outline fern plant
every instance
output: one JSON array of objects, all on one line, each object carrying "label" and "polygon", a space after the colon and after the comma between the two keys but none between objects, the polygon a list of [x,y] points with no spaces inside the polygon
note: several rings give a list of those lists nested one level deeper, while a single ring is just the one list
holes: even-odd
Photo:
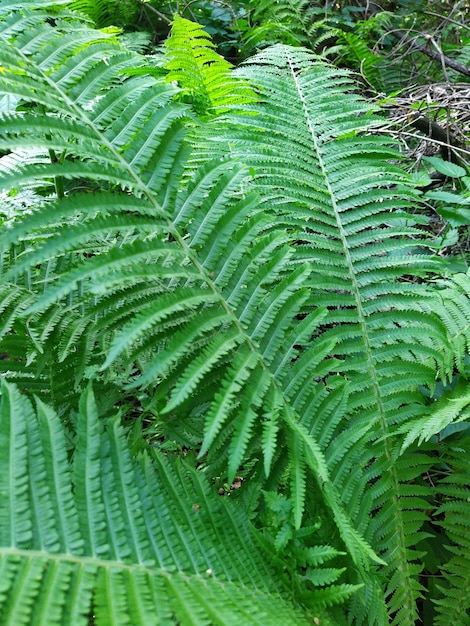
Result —
[{"label": "fern plant", "polygon": [[315,6],[307,0],[280,0],[274,3],[267,0],[262,0],[254,5],[251,17],[254,25],[248,29],[243,38],[243,46],[242,50],[245,55],[251,54],[254,50],[278,43],[296,46],[305,46],[318,53],[331,54],[335,51],[335,46],[331,46],[331,39],[335,34],[335,30],[328,22],[324,8]]},{"label": "fern plant", "polygon": [[[265,101],[253,106],[253,115],[215,121],[213,133],[222,149],[250,164],[255,174],[255,184],[291,225],[301,226],[296,247],[298,263],[307,259],[313,263],[310,307],[328,306],[327,322],[312,343],[331,339],[335,346],[335,360],[328,360],[327,375],[309,389],[295,387],[294,405],[307,408],[301,421],[321,444],[335,484],[343,495],[347,510],[357,517],[355,523],[390,564],[389,610],[397,622],[413,623],[417,616],[415,602],[422,592],[416,576],[421,555],[408,547],[420,543],[420,529],[433,496],[426,484],[411,486],[417,475],[424,475],[433,462],[421,449],[398,459],[395,438],[404,430],[408,431],[419,414],[428,416],[428,408],[418,386],[433,388],[436,374],[445,379],[452,376],[455,355],[469,347],[466,326],[461,317],[456,319],[458,328],[450,326],[446,306],[442,306],[422,278],[436,270],[435,260],[425,252],[425,240],[405,211],[412,196],[403,173],[386,161],[392,154],[386,142],[372,135],[361,137],[359,133],[375,123],[371,115],[359,116],[371,109],[348,92],[349,76],[319,64],[316,68],[308,54],[281,48],[258,55],[240,75],[256,79]],[[381,619],[383,595],[374,599],[375,578],[365,589],[368,619]],[[348,399],[341,398],[340,410],[332,415],[326,407],[339,386]],[[198,159],[202,160],[215,151],[210,136]],[[296,371],[302,383],[308,370],[300,357]],[[335,86],[327,90],[320,88],[327,81]],[[227,138],[226,146],[220,141],[223,131]],[[410,274],[421,278],[413,281]]]},{"label": "fern plant", "polygon": [[463,590],[468,589],[469,579],[470,547],[468,537],[469,526],[468,519],[470,498],[469,481],[470,470],[468,465],[468,420],[465,428],[461,430],[445,448],[442,460],[444,465],[438,490],[440,497],[440,505],[435,514],[436,518],[445,531],[445,547],[450,553],[450,557],[443,567],[443,577],[438,584],[439,595],[436,599],[437,611],[436,625],[447,623],[468,623],[469,612],[468,601]]},{"label": "fern plant", "polygon": [[118,2],[113,0],[100,0],[96,1],[86,0],[75,0],[69,3],[72,10],[81,12],[89,17],[96,27],[122,26],[131,23],[135,20],[138,9],[137,3],[132,0],[126,0]]},{"label": "fern plant", "polygon": [[[281,594],[287,595],[286,577],[291,578],[292,602],[302,605],[305,618],[323,623],[414,624],[424,595],[422,546],[439,535],[429,516],[444,493],[426,481],[435,464],[436,450],[426,418],[440,411],[434,405],[436,385],[466,374],[468,343],[468,278],[434,282],[443,267],[428,251],[425,223],[409,211],[417,197],[409,178],[395,163],[399,153],[377,130],[381,123],[368,103],[356,97],[350,76],[314,59],[309,51],[279,45],[260,53],[235,72],[220,60],[199,28],[177,17],[167,49],[169,80],[160,77],[151,60],[126,49],[114,32],[92,30],[75,13],[47,9],[47,1],[2,7],[0,86],[15,105],[1,117],[0,148],[12,152],[2,163],[1,181],[5,202],[32,185],[42,201],[15,215],[2,230],[1,341],[4,397],[19,397],[11,382],[40,397],[38,413],[57,426],[51,443],[66,470],[66,450],[57,414],[78,451],[68,494],[60,488],[85,542],[93,511],[108,515],[115,545],[131,545],[109,557],[118,571],[111,589],[126,588],[127,605],[106,604],[101,578],[108,565],[99,565],[76,611],[94,613],[103,624],[111,609],[140,624],[136,604],[151,612],[148,592],[162,599],[162,622],[240,624],[226,595],[226,580],[257,589],[259,584],[235,573],[202,583],[193,567],[182,566],[185,583],[146,569],[147,586],[134,602],[134,570],[139,580],[147,560],[148,529],[160,519],[153,506],[137,505],[130,523],[121,522],[122,503],[147,502],[148,479],[169,473],[168,461],[150,450],[133,461],[116,420],[112,424],[120,445],[73,418],[80,395],[80,416],[89,411],[96,417],[88,385],[91,379],[105,402],[104,418],[112,404],[122,405],[122,421],[149,433],[153,447],[195,451],[191,481],[202,475],[230,486],[240,474],[246,479],[235,504],[254,520],[252,529],[242,522],[248,552],[256,539],[260,549],[252,556],[265,564],[260,606],[265,608],[278,575]],[[90,502],[78,467],[84,465],[96,479],[97,459],[112,470],[119,506],[91,479],[98,496]],[[154,549],[190,556],[197,538],[205,555],[215,546],[204,529],[191,527],[189,537],[153,543]],[[28,451],[20,472],[15,455],[6,457],[9,470],[33,498],[48,482],[30,475]],[[442,392],[441,405],[458,400],[460,409],[434,421],[436,430],[458,422],[466,405],[466,389]],[[287,600],[277,599],[264,623],[303,623]],[[49,531],[24,515],[27,499],[11,505],[7,488],[5,504],[36,537]],[[23,592],[30,598],[36,587],[21,578],[7,611],[19,611]],[[451,517],[443,522],[457,551],[462,540]],[[40,505],[61,512],[61,498],[52,490]],[[36,423],[28,399],[15,399],[30,424]],[[84,556],[97,557],[94,546],[111,544],[111,537],[103,534]],[[39,427],[30,426],[37,441],[46,437],[43,417]],[[451,585],[439,595],[440,607],[456,591]],[[25,530],[22,550],[38,550]],[[449,577],[461,565],[450,559],[443,570]],[[212,596],[213,612],[199,591],[202,584]],[[464,624],[468,605],[462,600],[458,623]],[[461,466],[448,454],[449,476]],[[63,581],[62,603],[74,588]],[[43,613],[65,619],[52,605]],[[203,557],[203,571],[219,572]],[[36,150],[34,157],[20,157],[25,147]],[[3,517],[10,544],[11,516]],[[169,503],[180,496],[171,492],[161,497]],[[167,580],[179,599],[170,601]],[[3,442],[14,441],[7,425]],[[462,498],[450,489],[448,499]]]}]

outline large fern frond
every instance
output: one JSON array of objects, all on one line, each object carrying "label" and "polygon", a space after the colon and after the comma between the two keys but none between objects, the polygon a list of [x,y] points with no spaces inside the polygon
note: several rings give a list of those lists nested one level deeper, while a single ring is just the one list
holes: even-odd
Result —
[{"label": "large fern frond", "polygon": [[[422,280],[439,266],[426,249],[426,235],[406,212],[414,195],[405,174],[389,160],[399,160],[391,144],[370,130],[381,122],[372,116],[372,107],[355,96],[348,74],[314,61],[309,52],[277,46],[255,56],[239,74],[258,83],[262,102],[249,108],[253,115],[217,120],[198,159],[212,157],[217,146],[248,162],[267,210],[275,210],[297,233],[294,262],[311,262],[310,307],[327,306],[328,314],[310,349],[298,359],[286,382],[290,402],[300,414],[306,442],[309,435],[319,441],[334,482],[356,524],[389,563],[384,575],[392,623],[413,623],[417,617],[416,601],[424,591],[418,579],[422,554],[414,548],[423,536],[420,529],[427,517],[432,491],[425,485],[413,485],[433,462],[421,451],[398,457],[399,426],[419,415],[426,418],[428,411],[420,385],[433,389],[437,377],[452,378],[456,351],[462,360],[468,344],[454,341],[447,330],[440,294]],[[324,379],[321,364],[314,365],[321,380],[305,389],[310,353],[330,339],[335,346],[335,359],[329,361]],[[371,586],[364,589],[364,609],[355,614],[357,621],[383,622],[383,595]],[[347,403],[333,421],[326,409],[331,393],[336,393],[338,376],[348,381]],[[459,332],[465,332],[469,321],[462,304]]]},{"label": "large fern frond", "polygon": [[[34,180],[56,197],[4,230],[2,241],[6,279],[16,288],[27,289],[32,302],[26,309],[12,305],[9,332],[18,332],[13,325],[19,317],[49,331],[37,343],[45,351],[55,331],[64,358],[73,357],[73,344],[86,335],[93,363],[99,358],[102,370],[93,376],[145,389],[158,427],[181,445],[198,447],[200,461],[212,472],[227,472],[229,482],[247,461],[258,481],[290,492],[295,533],[319,511],[334,531],[317,544],[331,543],[338,553],[346,547],[353,561],[349,581],[366,583],[351,611],[354,623],[415,623],[417,601],[422,593],[419,545],[432,491],[420,479],[433,460],[414,444],[400,456],[403,423],[428,414],[423,387],[432,390],[438,377],[449,380],[463,359],[467,344],[452,340],[442,313],[439,289],[425,281],[438,264],[427,251],[425,234],[407,212],[414,197],[408,178],[393,162],[399,158],[392,145],[374,132],[379,122],[369,105],[357,98],[348,75],[314,61],[310,52],[279,46],[262,53],[236,75],[254,84],[262,99],[257,103],[242,101],[244,115],[221,115],[207,123],[205,145],[196,147],[187,171],[183,172],[190,146],[185,138],[190,109],[172,101],[178,90],[154,78],[143,57],[127,52],[114,36],[82,28],[78,34],[57,20],[52,27],[48,14],[23,12],[7,17],[0,32],[3,89],[29,106],[3,115],[0,139],[8,150],[21,150],[32,135],[49,162],[19,164],[3,172],[4,189],[18,189]],[[462,307],[458,333],[469,323]],[[449,357],[458,348],[455,362]]]},{"label": "large fern frond", "polygon": [[[230,625],[242,620],[244,624],[307,624],[311,622],[280,596],[279,581],[274,579],[249,536],[248,523],[240,508],[219,497],[214,490],[181,460],[172,463],[162,455],[149,451],[134,458],[118,419],[100,420],[91,388],[82,395],[72,462],[61,421],[52,409],[38,400],[36,408],[12,385],[2,384],[0,406],[0,567],[2,574],[0,597],[0,623],[17,625],[34,623],[86,625],[92,618],[94,624],[183,624],[208,623]],[[326,624],[328,617],[317,613]]]},{"label": "large fern frond", "polygon": [[[85,184],[86,193],[73,188],[4,233],[3,246],[18,245],[34,231],[34,242],[12,265],[5,278],[17,281],[23,272],[54,259],[65,260],[57,274],[48,275],[47,289],[42,289],[24,315],[49,315],[51,311],[80,313],[94,324],[82,323],[91,345],[100,346],[113,376],[154,387],[154,403],[162,417],[177,412],[184,423],[203,419],[201,457],[207,452],[211,463],[218,457],[228,461],[229,477],[233,477],[250,446],[258,452],[266,401],[280,408],[275,421],[296,435],[289,440],[296,451],[307,445],[309,463],[316,481],[322,486],[346,544],[357,563],[377,558],[349,521],[328,476],[323,456],[316,442],[304,432],[282,386],[290,365],[323,318],[322,309],[307,315],[301,325],[296,322],[309,295],[305,286],[310,270],[306,264],[293,263],[283,222],[278,225],[260,210],[256,197],[246,193],[250,173],[239,164],[216,160],[199,169],[188,188],[178,190],[171,181],[183,153],[181,117],[188,114],[186,108],[168,103],[174,90],[150,77],[128,76],[128,62],[143,63],[142,58],[124,52],[118,42],[83,28],[79,44],[68,31],[50,27],[40,14],[32,28],[50,31],[46,44],[33,49],[8,33],[2,35],[5,43],[7,90],[30,101],[39,93],[42,107],[27,114],[27,126],[21,112],[5,116],[2,132],[11,149],[21,145],[34,129],[38,148],[59,150],[64,157],[47,164],[24,164],[4,174],[2,181],[5,189],[33,180],[49,181],[52,176]],[[304,502],[303,478],[291,484],[296,497],[295,521],[300,526]],[[309,357],[312,366],[333,347],[329,340]],[[264,451],[264,466],[269,472],[272,447]],[[101,184],[100,190],[89,194],[90,181]],[[30,72],[16,74],[26,58]],[[78,339],[74,325],[66,346]]]}]

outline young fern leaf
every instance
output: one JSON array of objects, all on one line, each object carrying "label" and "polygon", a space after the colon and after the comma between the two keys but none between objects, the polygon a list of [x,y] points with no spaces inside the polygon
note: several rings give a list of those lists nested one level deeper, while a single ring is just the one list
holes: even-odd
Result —
[{"label": "young fern leaf", "polygon": [[233,66],[215,51],[215,46],[207,32],[198,24],[190,21],[178,15],[175,15],[170,36],[165,43],[167,61],[165,66],[168,71],[167,81],[175,81],[200,115],[212,115],[222,113],[233,107],[242,108],[242,104],[255,100],[255,91],[249,86],[247,82],[233,77],[231,70]]}]

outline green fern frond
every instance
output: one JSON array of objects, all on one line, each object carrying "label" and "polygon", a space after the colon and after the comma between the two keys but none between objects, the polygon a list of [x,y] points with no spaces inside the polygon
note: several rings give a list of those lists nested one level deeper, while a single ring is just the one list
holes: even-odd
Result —
[{"label": "green fern frond", "polygon": [[434,601],[436,605],[437,613],[435,621],[436,626],[450,623],[463,626],[469,623],[470,617],[470,603],[468,595],[464,590],[469,589],[470,555],[469,525],[470,515],[470,466],[467,452],[469,443],[468,438],[462,437],[455,441],[450,440],[440,460],[445,464],[444,476],[437,486],[437,492],[440,498],[440,505],[435,513],[436,522],[441,526],[446,535],[444,544],[450,557],[441,570],[443,577],[437,584],[439,595]]},{"label": "green fern frond", "polygon": [[20,8],[31,9],[50,9],[54,5],[69,5],[71,0],[59,0],[56,2],[51,3],[50,0],[27,0],[23,1],[13,0],[7,0],[3,2],[0,8],[0,15],[6,15]]},{"label": "green fern frond", "polygon": [[401,450],[402,452],[417,441],[418,445],[428,440],[439,433],[450,424],[454,424],[469,418],[470,393],[466,379],[459,381],[451,392],[443,394],[441,398],[431,405],[428,413],[411,424],[407,424],[405,429],[403,426],[400,431],[406,433]]},{"label": "green fern frond", "polygon": [[[309,431],[319,441],[327,420],[317,408],[342,406],[324,438],[322,449],[332,481],[354,523],[373,545],[382,547],[381,557],[389,563],[383,575],[393,623],[414,623],[417,614],[416,602],[424,591],[418,580],[422,554],[411,547],[419,543],[433,492],[413,485],[417,472],[426,473],[433,461],[425,453],[398,461],[395,438],[411,419],[425,419],[429,413],[420,386],[434,387],[436,377],[449,378],[453,375],[455,351],[463,360],[468,344],[455,341],[446,328],[450,323],[440,309],[440,291],[422,281],[438,267],[431,255],[411,252],[418,242],[425,253],[427,237],[406,213],[414,194],[404,172],[389,162],[398,159],[392,145],[369,130],[380,124],[369,105],[354,96],[348,75],[318,62],[306,51],[278,46],[261,53],[239,70],[242,76],[259,84],[261,104],[250,106],[251,116],[225,118],[211,123],[220,148],[248,163],[267,211],[276,211],[287,224],[298,227],[294,261],[312,263],[310,307],[327,306],[327,324],[316,334],[310,351],[332,340],[336,357],[314,368],[323,382],[307,389],[295,384],[290,400],[300,413],[307,443]],[[375,597],[372,622],[385,614],[374,580],[367,578],[363,598],[366,607],[370,593]],[[467,329],[468,295],[461,294],[459,333]],[[210,133],[194,163],[214,155],[215,145]],[[334,372],[347,382],[347,396],[336,386]],[[352,527],[337,520],[346,537]],[[459,297],[452,287],[450,299]],[[299,360],[299,373],[302,369],[302,355]]]},{"label": "green fern frond", "polygon": [[384,91],[384,84],[380,69],[380,65],[383,60],[376,54],[370,50],[366,42],[359,34],[345,31],[338,31],[339,41],[345,42],[342,51],[343,60],[348,64],[348,67],[352,67],[358,71],[373,88],[379,91]]},{"label": "green fern frond", "polygon": [[392,14],[386,11],[379,11],[366,20],[355,21],[353,31],[344,28],[344,24],[338,21],[338,27],[336,31],[338,42],[336,59],[342,64],[353,69],[361,74],[371,88],[377,91],[390,93],[394,88],[399,89],[398,85],[393,78],[396,69],[393,62],[378,53],[376,43],[378,39],[392,30]]},{"label": "green fern frond", "polygon": [[75,0],[69,3],[70,8],[74,11],[78,11],[88,16],[95,27],[100,28],[111,26],[117,26],[121,27],[131,23],[136,14],[138,9],[137,4],[131,0],[115,1],[117,0]]},{"label": "green fern frond", "polygon": [[[317,53],[325,53],[323,43],[335,35],[335,29],[329,26],[325,17],[325,12],[323,8],[313,6],[308,0],[280,0],[274,3],[267,0],[262,0],[257,3],[252,15],[253,25],[243,38],[243,49],[246,54],[252,53],[255,48],[266,47],[278,43],[295,46],[305,46]],[[331,52],[331,47],[326,53]]]},{"label": "green fern frond", "polygon": [[34,315],[24,318],[25,307],[33,304],[36,294],[32,291],[11,283],[3,283],[0,296],[5,296],[0,304],[3,309],[3,319],[4,323],[0,337],[0,372],[4,379],[15,383],[22,391],[35,395],[57,407],[70,407],[76,404],[82,382],[86,375],[87,367],[98,369],[101,362],[94,354],[96,347],[94,343],[96,337],[93,332],[89,332],[94,323],[80,315],[75,315],[69,310],[52,307],[39,315]]},{"label": "green fern frond", "polygon": [[172,464],[162,455],[144,453],[133,459],[122,428],[115,419],[102,422],[90,388],[81,398],[77,437],[71,464],[61,421],[48,406],[37,400],[37,409],[11,385],[3,384],[0,405],[0,561],[3,574],[0,601],[1,624],[28,624],[40,619],[50,624],[87,624],[91,614],[96,624],[115,624],[127,621],[137,624],[195,624],[195,619],[228,626],[241,617],[246,624],[311,623],[276,592],[274,580],[249,537],[247,523],[240,511],[221,500],[195,472],[181,462]]},{"label": "green fern frond", "polygon": [[234,79],[231,70],[233,66],[215,51],[215,46],[207,32],[198,24],[190,21],[176,14],[172,23],[171,34],[164,44],[166,51],[166,68],[169,72],[167,77],[167,81],[175,81],[200,115],[221,113],[234,106],[241,108],[243,104],[255,100],[255,92],[245,81]]},{"label": "green fern frond", "polygon": [[[4,339],[14,363],[14,342],[28,346],[36,383],[42,386],[56,360],[73,373],[74,394],[83,389],[89,376],[139,392],[151,408],[156,430],[178,445],[193,447],[205,472],[231,481],[243,466],[254,481],[251,509],[259,503],[260,485],[287,495],[292,504],[289,534],[313,533],[312,542],[348,555],[328,571],[312,573],[311,587],[347,567],[347,582],[311,591],[323,605],[348,596],[362,584],[350,605],[350,621],[359,624],[414,624],[418,616],[417,603],[423,595],[421,543],[425,540],[434,493],[424,479],[435,461],[420,442],[431,434],[425,423],[436,380],[450,381],[456,368],[464,375],[468,340],[468,288],[460,278],[442,285],[429,280],[442,265],[429,254],[423,220],[411,215],[415,194],[392,143],[380,135],[373,107],[356,96],[351,76],[317,61],[308,50],[278,46],[263,52],[234,73],[211,57],[213,50],[198,28],[179,22],[185,32],[194,28],[194,40],[181,44],[190,61],[175,87],[159,80],[144,58],[126,50],[113,33],[94,32],[74,17],[71,31],[59,18],[54,28],[45,13],[23,10],[6,17],[0,28],[0,86],[20,104],[4,115],[0,136],[2,150],[23,151],[32,127],[39,160],[11,159],[2,172],[2,186],[15,192],[31,186],[45,198],[31,214],[14,216],[2,231],[2,275],[13,284],[1,292],[7,317]],[[213,598],[259,586],[252,561],[230,563],[219,556],[209,559],[191,544],[180,550],[168,507],[154,506],[148,483],[156,464],[170,501],[193,538],[193,513],[201,512],[200,500],[184,496],[185,479],[159,455],[134,461],[115,421],[95,445],[96,427],[89,434],[81,421],[78,429],[92,492],[101,483],[102,493],[90,505],[100,525],[94,527],[79,492],[93,499],[80,476],[82,460],[74,468],[73,506],[45,500],[45,520],[71,520],[72,537],[129,568],[112,570],[99,563],[82,576],[87,590],[76,595],[103,622],[106,614],[138,622],[150,612],[147,590],[126,595],[123,589],[145,588],[157,598],[180,597],[160,619],[191,623],[189,615],[218,624],[233,618],[233,602],[213,612],[200,591]],[[204,124],[191,134],[199,119],[189,105],[174,102],[186,88],[206,99]],[[38,489],[44,489],[40,472],[67,471],[63,452],[38,463]],[[46,424],[55,413],[41,404],[37,454],[46,443]],[[457,417],[447,406],[433,429]],[[133,518],[133,502],[156,513]],[[251,84],[259,96],[254,102],[239,86]],[[95,415],[87,395],[80,414]],[[317,537],[314,521],[320,516],[324,524]],[[75,560],[59,566],[74,574]],[[203,44],[199,67],[193,48]],[[26,326],[32,331],[27,341],[19,334]],[[24,493],[24,476],[19,476],[18,493]],[[107,599],[107,587],[122,601]],[[62,440],[56,429],[48,440]]]},{"label": "green fern frond", "polygon": [[465,371],[465,364],[463,356],[470,351],[470,325],[467,318],[468,304],[468,299],[470,292],[470,274],[458,274],[454,274],[450,280],[439,281],[438,284],[441,288],[436,294],[437,302],[434,308],[436,314],[445,328],[448,340],[453,347],[452,356],[454,360],[454,364],[458,371]]},{"label": "green fern frond", "polygon": [[[155,403],[162,416],[175,411],[188,423],[204,414],[204,432],[201,451],[212,462],[223,448],[232,478],[248,447],[259,441],[264,401],[288,375],[291,360],[299,353],[298,343],[314,335],[321,318],[313,311],[298,330],[296,319],[307,303],[310,271],[307,265],[294,260],[286,244],[293,239],[282,223],[263,213],[255,195],[246,194],[250,173],[239,164],[216,160],[199,169],[187,188],[179,190],[167,179],[173,167],[171,157],[161,162],[159,152],[160,142],[175,144],[170,156],[180,155],[184,132],[180,119],[188,109],[167,103],[174,90],[154,80],[142,90],[143,78],[122,73],[122,48],[117,41],[83,30],[78,51],[69,35],[52,27],[47,51],[55,46],[60,52],[53,67],[45,49],[21,49],[21,43],[4,36],[7,52],[12,48],[15,60],[28,59],[32,79],[44,93],[43,108],[31,114],[38,117],[37,129],[46,127],[49,117],[54,118],[50,130],[54,149],[71,156],[48,164],[21,164],[2,178],[5,187],[58,176],[67,181],[93,181],[104,189],[93,194],[72,191],[5,233],[4,245],[18,245],[34,229],[34,243],[12,266],[10,278],[53,259],[68,259],[61,271],[49,276],[47,287],[39,293],[27,314],[42,314],[56,303],[95,322],[73,327],[91,332],[88,345],[103,346],[106,367],[123,370],[132,384],[137,377],[130,372],[143,371],[143,378],[134,382],[154,386]],[[325,471],[315,471],[325,463],[316,441],[309,441],[309,464],[320,487],[327,483],[328,501],[354,559],[366,562],[375,555],[352,528]],[[25,130],[14,113],[5,120],[4,134],[13,147],[22,142]],[[90,81],[103,53],[115,73],[112,85]],[[298,418],[289,406],[290,399],[281,392],[282,408],[278,419],[290,431]],[[293,485],[297,501],[296,520],[300,524],[304,498],[302,491],[305,475]],[[51,140],[45,131],[37,136],[46,153]],[[157,185],[152,185],[154,166],[162,172]],[[12,76],[18,94],[21,90],[22,78]],[[75,55],[83,60],[80,72],[76,71]],[[141,90],[135,98],[131,89],[135,82]],[[81,99],[71,99],[69,93],[78,93],[80,86]],[[41,69],[45,62],[50,71],[46,76]],[[76,138],[74,130],[80,125],[83,130]],[[94,42],[101,57],[96,62]],[[240,403],[238,398],[246,393],[247,401]],[[69,224],[64,230],[64,217],[69,217]],[[164,193],[165,207],[158,201]],[[177,331],[170,340],[168,330]]]}]

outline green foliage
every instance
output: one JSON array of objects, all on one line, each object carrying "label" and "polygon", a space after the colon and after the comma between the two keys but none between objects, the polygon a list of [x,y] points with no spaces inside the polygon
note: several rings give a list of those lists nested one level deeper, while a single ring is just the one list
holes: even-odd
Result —
[{"label": "green foliage", "polygon": [[[2,208],[0,309],[2,313],[0,348],[3,376],[1,442],[4,447],[0,515],[8,584],[0,588],[0,601],[25,624],[34,597],[50,623],[70,623],[94,613],[96,623],[241,623],[255,623],[416,624],[422,599],[430,592],[443,612],[456,593],[452,577],[468,578],[467,543],[457,525],[468,527],[465,493],[455,487],[467,470],[447,439],[438,442],[436,435],[466,422],[469,276],[438,280],[445,264],[433,255],[427,220],[413,211],[419,197],[372,105],[356,95],[351,75],[317,60],[307,49],[278,45],[262,51],[237,70],[217,56],[203,29],[177,16],[166,48],[167,78],[155,71],[154,61],[127,49],[113,31],[95,31],[76,14],[33,2],[44,10],[5,10],[0,27],[0,88],[9,99],[0,130]],[[446,585],[424,588],[424,545],[440,545],[443,532],[448,536],[449,553],[434,568]],[[455,625],[467,623],[464,601],[455,613]],[[36,400],[37,411],[12,383]],[[48,604],[52,583],[62,591]],[[442,478],[436,486],[427,478],[436,470]],[[230,490],[238,475],[245,479],[242,488]],[[172,449],[188,458],[170,461]],[[90,380],[101,406],[95,407]]]},{"label": "green foliage", "polygon": [[215,46],[209,35],[197,24],[176,15],[173,22],[170,37],[166,40],[165,45],[167,58],[166,67],[168,71],[167,81],[176,81],[185,96],[186,94],[198,114],[202,115],[210,113],[219,114],[225,111],[231,103],[239,107],[255,98],[254,90],[242,81],[234,79],[230,70],[233,66],[214,51]]},{"label": "green foliage", "polygon": [[262,48],[279,42],[295,46],[303,46],[322,56],[335,59],[336,63],[344,67],[352,68],[363,76],[368,86],[377,91],[390,91],[396,87],[391,80],[393,70],[378,51],[374,49],[377,39],[385,34],[387,29],[391,28],[391,14],[383,11],[365,20],[357,19],[353,21],[346,19],[345,13],[325,6],[317,6],[305,0],[281,0],[274,2],[267,1],[257,3],[253,8],[252,17],[254,25],[247,29],[243,39],[244,43],[243,49],[245,54],[250,53],[256,48]]},{"label": "green foliage", "polygon": [[76,11],[80,11],[89,17],[94,25],[99,28],[111,26],[117,26],[121,27],[127,25],[135,19],[138,10],[137,3],[133,0],[75,0],[70,3],[70,8]]},{"label": "green foliage", "polygon": [[[432,188],[423,194],[423,201],[435,211],[443,220],[443,227],[435,238],[435,247],[441,252],[452,249],[456,246],[459,253],[459,241],[465,241],[465,235],[468,235],[468,227],[470,223],[470,179],[465,168],[460,165],[435,157],[423,157],[424,164],[430,166],[436,171],[445,176],[449,183],[442,189],[433,190]],[[460,261],[456,255],[454,265],[458,271],[464,271],[467,266],[465,255]]]},{"label": "green foliage", "polygon": [[133,456],[118,418],[100,419],[91,388],[82,393],[72,454],[60,419],[52,409],[38,400],[35,407],[12,385],[2,384],[0,404],[0,568],[2,572],[0,612],[2,624],[89,624],[91,615],[94,624],[234,624],[239,618],[246,624],[311,623],[280,597],[280,584],[249,538],[247,519],[236,504],[220,498],[206,481],[181,459],[172,460],[150,449]]},{"label": "green foliage", "polygon": [[470,602],[468,594],[461,592],[469,587],[470,555],[469,528],[470,512],[470,470],[468,454],[468,448],[470,443],[468,439],[468,421],[467,423],[467,436],[463,430],[461,437],[453,437],[452,445],[446,446],[446,451],[442,458],[444,468],[438,490],[441,497],[441,503],[435,514],[438,523],[445,529],[446,537],[445,541],[447,550],[452,554],[449,560],[443,568],[443,579],[438,586],[443,597],[436,599],[437,611],[436,626],[447,623],[464,624],[468,623],[470,610]]},{"label": "green foliage", "polygon": [[334,35],[334,30],[325,19],[325,13],[323,8],[314,6],[307,0],[281,0],[274,2],[263,0],[255,3],[251,17],[253,25],[244,32],[242,50],[245,56],[251,53],[257,48],[261,48],[278,43],[284,43],[288,45],[308,47],[316,52],[321,53],[327,41]]},{"label": "green foliage", "polygon": [[[219,140],[225,127],[231,153],[251,164],[256,184],[284,214],[287,225],[303,222],[302,232],[298,234],[297,258],[313,262],[310,286],[311,307],[328,306],[327,325],[317,341],[331,340],[336,345],[334,362],[328,362],[329,375],[309,392],[303,387],[293,406],[309,407],[300,420],[321,444],[335,481],[357,528],[363,528],[374,547],[384,549],[384,558],[401,576],[390,574],[390,606],[398,621],[415,620],[414,599],[422,593],[416,578],[421,555],[408,547],[419,543],[420,529],[431,492],[425,485],[415,487],[415,499],[407,495],[417,470],[424,473],[433,461],[422,452],[396,461],[394,438],[404,429],[408,432],[419,414],[428,415],[417,385],[433,387],[437,369],[444,379],[452,377],[456,345],[437,317],[446,320],[447,309],[434,299],[425,283],[409,282],[409,272],[421,277],[435,268],[435,260],[425,253],[425,239],[413,255],[409,241],[420,237],[416,222],[404,215],[412,196],[403,173],[386,161],[394,154],[383,138],[359,133],[378,122],[366,114],[371,108],[353,96],[348,76],[313,63],[306,53],[277,48],[254,58],[251,65],[239,73],[257,81],[264,99],[252,108],[259,114],[215,122],[214,134]],[[324,395],[337,387],[339,381],[348,380],[347,401],[334,421],[325,409]],[[305,375],[308,361],[298,360],[298,374]],[[373,604],[368,606],[369,618],[377,611],[377,620],[382,608]],[[426,319],[421,313],[430,305],[436,316]],[[364,590],[364,599],[373,593],[373,583]]]}]

